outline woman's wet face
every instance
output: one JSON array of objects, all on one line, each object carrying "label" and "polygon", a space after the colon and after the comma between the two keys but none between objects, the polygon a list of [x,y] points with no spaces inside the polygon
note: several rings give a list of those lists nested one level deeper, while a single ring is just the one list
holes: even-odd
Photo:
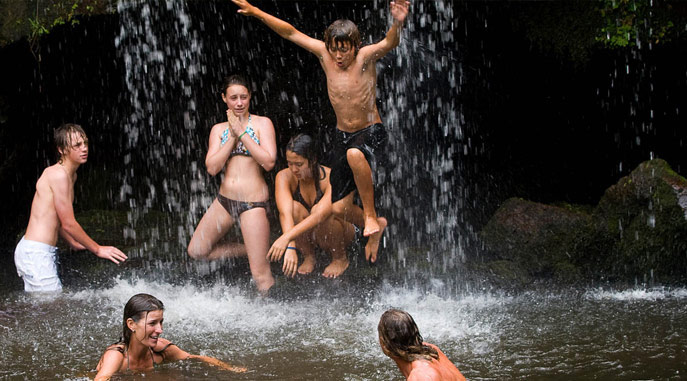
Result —
[{"label": "woman's wet face", "polygon": [[236,84],[228,86],[222,97],[228,108],[234,112],[238,116],[248,112],[249,108],[250,99],[251,95],[247,88],[241,85]]},{"label": "woman's wet face", "polygon": [[286,150],[286,157],[288,166],[292,173],[300,180],[304,179],[311,174],[308,160],[302,156],[292,151]]},{"label": "woman's wet face", "polygon": [[163,332],[163,310],[155,310],[144,313],[143,317],[133,324],[135,326],[130,328],[132,331],[132,340],[136,340],[146,346],[153,348],[157,345],[158,340]]}]

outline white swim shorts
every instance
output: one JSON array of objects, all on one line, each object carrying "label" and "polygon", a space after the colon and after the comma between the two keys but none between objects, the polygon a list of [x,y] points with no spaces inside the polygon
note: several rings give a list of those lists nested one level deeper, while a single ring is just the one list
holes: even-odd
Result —
[{"label": "white swim shorts", "polygon": [[58,275],[56,261],[57,247],[40,242],[28,240],[22,237],[20,241],[16,246],[14,259],[18,274],[24,281],[25,291],[30,292],[57,291],[62,290],[62,285]]}]

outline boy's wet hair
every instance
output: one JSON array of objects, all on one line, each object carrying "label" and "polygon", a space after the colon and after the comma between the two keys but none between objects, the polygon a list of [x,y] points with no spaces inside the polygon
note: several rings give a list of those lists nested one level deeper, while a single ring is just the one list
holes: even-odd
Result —
[{"label": "boy's wet hair", "polygon": [[65,123],[60,126],[54,131],[54,138],[55,144],[57,151],[57,158],[58,160],[71,149],[74,142],[72,141],[73,135],[77,135],[84,139],[86,143],[88,140],[85,132],[81,126],[77,124],[71,123]]},{"label": "boy's wet hair", "polygon": [[404,311],[396,309],[388,309],[382,316],[378,325],[378,332],[383,351],[387,356],[394,357],[410,362],[420,359],[430,360],[433,359],[438,359],[438,352],[433,348],[423,344],[423,339],[415,322],[411,315]]},{"label": "boy's wet hair", "polygon": [[350,43],[356,54],[359,49],[361,44],[361,38],[357,26],[349,20],[343,19],[339,19],[332,23],[324,32],[324,40],[326,48],[330,51],[332,47],[337,47],[343,44]]},{"label": "boy's wet hair", "polygon": [[249,83],[246,78],[237,74],[236,74],[225,77],[223,80],[223,84],[221,90],[221,94],[224,95],[229,87],[233,85],[239,85],[245,87],[248,91],[249,94],[252,94],[251,89]]},{"label": "boy's wet hair", "polygon": [[142,318],[147,318],[147,314],[151,311],[164,310],[164,304],[158,299],[150,294],[140,293],[142,294],[137,294],[131,297],[125,306],[123,317],[123,328],[122,335],[120,339],[120,344],[128,345],[131,337],[132,332],[127,325],[127,321],[130,317],[134,322],[138,322]]}]

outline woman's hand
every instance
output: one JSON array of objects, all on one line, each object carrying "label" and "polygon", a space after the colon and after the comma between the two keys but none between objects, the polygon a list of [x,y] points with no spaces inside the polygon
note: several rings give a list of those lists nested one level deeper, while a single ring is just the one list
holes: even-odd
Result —
[{"label": "woman's hand", "polygon": [[234,114],[233,110],[229,109],[227,111],[227,118],[229,126],[229,130],[231,134],[231,136],[235,138],[241,134],[243,132],[241,123],[238,117]]},{"label": "woman's hand", "polygon": [[286,250],[289,245],[290,241],[285,235],[282,235],[274,242],[268,252],[267,257],[270,261],[275,262],[280,260],[284,254]]},{"label": "woman's hand", "polygon": [[285,251],[283,266],[282,269],[285,276],[290,277],[294,277],[296,274],[298,266],[298,257],[297,252],[294,248],[290,248]]}]

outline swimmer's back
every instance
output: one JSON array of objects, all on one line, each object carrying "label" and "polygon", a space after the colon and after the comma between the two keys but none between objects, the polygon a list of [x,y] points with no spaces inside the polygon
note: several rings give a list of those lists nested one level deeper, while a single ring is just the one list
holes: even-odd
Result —
[{"label": "swimmer's back", "polygon": [[412,364],[412,369],[407,379],[410,381],[431,380],[452,381],[465,381],[465,378],[458,369],[438,347],[429,343],[422,343],[435,349],[439,355],[439,359],[430,361],[422,360],[415,360]]}]

